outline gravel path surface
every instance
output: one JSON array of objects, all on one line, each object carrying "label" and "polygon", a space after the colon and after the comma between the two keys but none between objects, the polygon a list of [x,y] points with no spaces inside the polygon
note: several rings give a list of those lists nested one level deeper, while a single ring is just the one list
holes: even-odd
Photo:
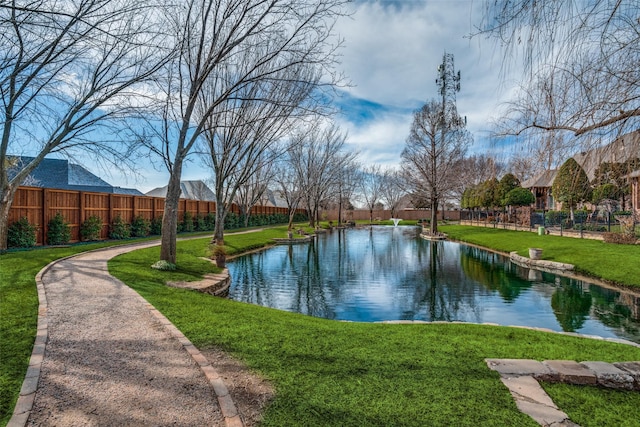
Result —
[{"label": "gravel path surface", "polygon": [[194,359],[183,346],[151,312],[143,299],[135,292],[107,273],[107,260],[131,248],[117,247],[84,254],[58,262],[42,276],[47,298],[48,339],[34,404],[27,425],[36,426],[168,426],[225,426],[225,421],[212,385]]}]

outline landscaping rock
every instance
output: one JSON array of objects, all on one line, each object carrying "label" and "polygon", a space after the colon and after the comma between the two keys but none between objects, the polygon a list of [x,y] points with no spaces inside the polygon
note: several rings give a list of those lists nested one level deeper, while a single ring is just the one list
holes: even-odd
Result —
[{"label": "landscaping rock", "polygon": [[597,383],[605,387],[630,390],[634,389],[634,378],[628,372],[624,371],[609,363],[596,361],[587,361],[581,363],[594,372],[597,378]]},{"label": "landscaping rock", "polygon": [[626,372],[634,378],[634,387],[636,390],[640,390],[640,362],[622,362],[620,363],[615,363],[614,366]]}]

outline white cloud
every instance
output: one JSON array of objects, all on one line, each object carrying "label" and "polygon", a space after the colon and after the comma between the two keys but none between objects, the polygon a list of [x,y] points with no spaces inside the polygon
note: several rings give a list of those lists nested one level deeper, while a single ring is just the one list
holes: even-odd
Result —
[{"label": "white cloud", "polygon": [[355,151],[359,152],[359,159],[364,164],[378,164],[384,166],[397,166],[400,161],[400,156],[410,127],[412,116],[393,113],[384,113],[376,116],[374,120],[363,125],[359,126],[351,122],[339,120],[341,127],[348,130],[348,137],[347,141],[350,147]]},{"label": "white cloud", "polygon": [[437,66],[441,63],[445,51],[454,55],[456,68],[462,73],[461,90],[458,94],[458,112],[467,117],[469,130],[473,133],[479,149],[485,150],[489,145],[487,140],[492,120],[509,91],[501,66],[503,54],[495,51],[492,42],[479,38],[466,38],[480,18],[477,1],[461,0],[457,1],[356,1],[354,15],[340,21],[336,29],[345,39],[342,67],[354,86],[346,90],[353,96],[387,106],[405,108],[403,115],[375,117],[367,122],[356,120],[349,124],[350,135],[349,142],[364,152],[363,161],[382,159],[393,153],[399,153],[408,133],[411,116],[410,112],[429,99],[438,96],[435,83]]}]

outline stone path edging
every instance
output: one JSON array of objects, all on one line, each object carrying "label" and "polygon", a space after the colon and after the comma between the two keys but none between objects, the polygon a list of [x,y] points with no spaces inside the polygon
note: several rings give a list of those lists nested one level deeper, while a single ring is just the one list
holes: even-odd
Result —
[{"label": "stone path edging", "polygon": [[542,426],[576,426],[564,412],[560,410],[537,381],[558,382],[576,385],[596,385],[615,389],[640,391],[640,362],[622,362],[613,364],[596,361],[577,362],[569,360],[557,360],[541,361],[526,359],[484,359],[488,367],[500,374],[501,380],[511,393],[519,410],[530,416]]},{"label": "stone path edging", "polygon": [[[26,426],[34,404],[48,338],[48,319],[47,315],[48,307],[47,299],[42,276],[58,263],[91,252],[97,252],[105,250],[114,250],[113,246],[85,252],[55,260],[39,271],[35,278],[39,303],[38,311],[37,332],[29,364],[12,417],[6,427],[22,427]],[[196,347],[182,333],[177,327],[138,293],[130,288],[149,311],[178,342],[197,364],[210,384],[217,398],[219,406],[227,427],[245,427],[236,406],[222,378],[215,369]],[[159,245],[160,241],[151,243],[147,242],[129,244],[121,246],[117,249],[123,249],[118,254],[129,252],[138,249]]]}]

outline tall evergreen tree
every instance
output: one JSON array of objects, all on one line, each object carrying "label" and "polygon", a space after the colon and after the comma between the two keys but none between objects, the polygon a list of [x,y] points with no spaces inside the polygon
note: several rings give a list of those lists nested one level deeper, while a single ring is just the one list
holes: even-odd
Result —
[{"label": "tall evergreen tree", "polygon": [[552,195],[556,200],[561,202],[570,209],[572,221],[574,217],[573,211],[577,204],[588,200],[590,196],[590,185],[589,180],[584,170],[573,158],[569,158],[560,168],[556,177],[552,185]]}]

